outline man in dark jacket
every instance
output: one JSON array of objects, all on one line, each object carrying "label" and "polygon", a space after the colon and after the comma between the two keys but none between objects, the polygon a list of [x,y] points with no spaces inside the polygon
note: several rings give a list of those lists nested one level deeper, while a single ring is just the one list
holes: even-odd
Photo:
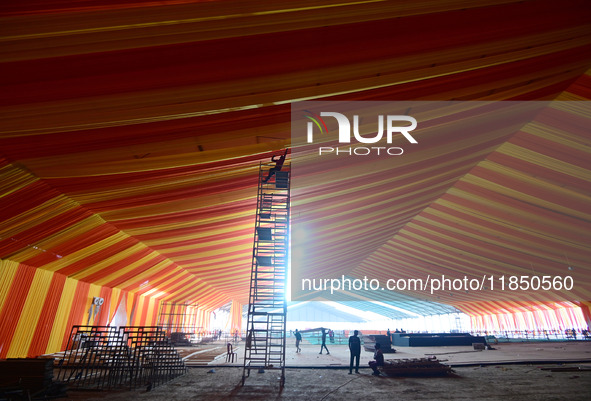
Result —
[{"label": "man in dark jacket", "polygon": [[352,373],[354,361],[356,358],[355,369],[355,373],[359,373],[359,364],[361,349],[361,344],[360,339],[358,336],[358,330],[354,330],[354,335],[349,337],[349,339],[350,361],[349,374],[353,374]]}]

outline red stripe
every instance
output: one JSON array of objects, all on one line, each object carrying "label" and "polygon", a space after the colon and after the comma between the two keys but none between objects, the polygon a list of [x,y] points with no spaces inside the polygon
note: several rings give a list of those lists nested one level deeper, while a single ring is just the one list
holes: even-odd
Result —
[{"label": "red stripe", "polygon": [[44,252],[23,261],[24,264],[39,267],[56,260],[57,255],[64,257],[74,253],[82,249],[89,247],[98,242],[117,234],[119,231],[109,224],[102,224],[101,226],[95,227],[72,239],[59,244],[52,248],[46,250],[49,252]]},{"label": "red stripe", "polygon": [[56,315],[59,305],[66,279],[64,275],[54,273],[43,305],[41,309],[41,313],[37,322],[31,345],[28,352],[27,356],[33,358],[46,353],[50,337],[54,329],[54,324]]},{"label": "red stripe", "polygon": [[21,317],[21,313],[29,294],[30,287],[35,275],[35,268],[20,264],[12,281],[1,311],[0,312],[0,358],[6,358],[16,329]]},{"label": "red stripe", "polygon": [[130,237],[121,240],[117,243],[103,249],[99,249],[94,253],[86,257],[68,265],[58,270],[59,273],[69,276],[85,269],[105,259],[113,256],[137,244],[139,242],[135,239]]},{"label": "red stripe", "polygon": [[90,298],[89,296],[90,284],[78,280],[76,287],[74,296],[71,303],[67,321],[65,328],[64,336],[62,341],[61,350],[65,350],[68,343],[72,327],[75,325],[86,324],[86,320],[85,317],[88,317],[88,310],[90,306]]}]

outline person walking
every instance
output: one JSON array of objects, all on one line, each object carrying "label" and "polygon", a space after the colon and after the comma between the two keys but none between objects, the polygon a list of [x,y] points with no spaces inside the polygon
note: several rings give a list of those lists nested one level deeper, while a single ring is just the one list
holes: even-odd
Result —
[{"label": "person walking", "polygon": [[358,336],[359,333],[358,330],[354,330],[354,335],[349,337],[349,342],[348,344],[350,352],[350,359],[349,374],[353,374],[352,373],[354,362],[356,359],[355,368],[355,373],[359,373],[359,365],[361,349],[361,344],[360,339]]},{"label": "person walking", "polygon": [[326,345],[326,342],[327,332],[325,328],[322,328],[322,337],[321,348],[319,354],[322,354],[323,349],[326,349],[326,354],[329,355],[330,353]]},{"label": "person walking", "polygon": [[300,343],[302,339],[301,333],[296,329],[294,334],[296,341],[295,346],[296,344],[296,353],[300,353],[301,352]]}]

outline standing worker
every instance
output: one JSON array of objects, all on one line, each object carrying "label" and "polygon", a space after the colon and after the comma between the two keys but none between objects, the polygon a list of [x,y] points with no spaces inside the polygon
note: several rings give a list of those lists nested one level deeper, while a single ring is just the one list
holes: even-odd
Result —
[{"label": "standing worker", "polygon": [[349,337],[349,344],[348,344],[350,352],[350,361],[349,374],[352,374],[354,359],[356,359],[355,369],[355,373],[359,373],[359,367],[361,348],[360,338],[358,336],[359,333],[358,330],[354,330],[354,335]]}]

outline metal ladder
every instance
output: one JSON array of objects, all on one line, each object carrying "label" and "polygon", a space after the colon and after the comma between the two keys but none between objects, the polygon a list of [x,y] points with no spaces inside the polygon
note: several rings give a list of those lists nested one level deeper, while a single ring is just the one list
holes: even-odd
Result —
[{"label": "metal ladder", "polygon": [[285,295],[287,280],[287,273],[289,242],[290,182],[290,164],[285,164],[265,182],[270,170],[275,163],[260,164],[259,172],[258,197],[254,236],[247,324],[247,332],[242,381],[243,386],[252,369],[260,370],[281,370],[280,384],[282,388],[285,381],[286,316],[287,310]]}]

